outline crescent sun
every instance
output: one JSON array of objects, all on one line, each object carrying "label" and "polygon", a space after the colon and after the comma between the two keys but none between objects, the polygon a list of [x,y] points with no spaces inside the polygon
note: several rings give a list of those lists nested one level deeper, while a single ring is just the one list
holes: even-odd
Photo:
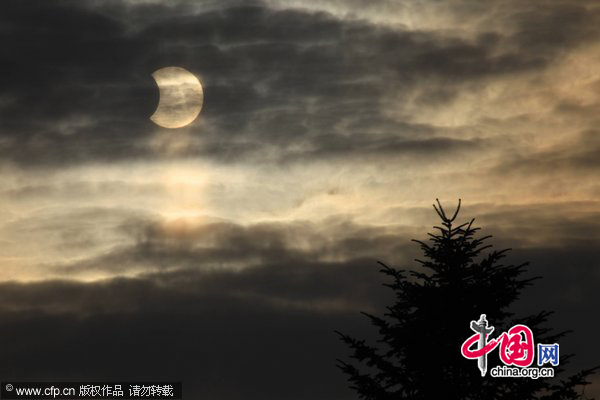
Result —
[{"label": "crescent sun", "polygon": [[199,114],[202,108],[204,97],[202,85],[197,77],[186,69],[178,67],[165,67],[155,71],[152,75],[159,89],[160,95],[158,106],[150,119],[158,125],[167,128],[178,128],[186,126],[195,120]]}]

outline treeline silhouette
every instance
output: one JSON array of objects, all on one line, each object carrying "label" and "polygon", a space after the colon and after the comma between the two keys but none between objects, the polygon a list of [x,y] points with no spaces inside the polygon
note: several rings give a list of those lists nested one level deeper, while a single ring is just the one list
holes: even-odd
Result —
[{"label": "treeline silhouette", "polygon": [[[460,349],[463,342],[474,333],[468,325],[485,313],[490,325],[495,327],[493,338],[517,324],[524,324],[532,330],[535,343],[558,344],[566,332],[554,332],[546,326],[551,312],[546,311],[520,318],[510,311],[510,307],[519,297],[520,293],[537,278],[527,279],[523,277],[527,263],[516,265],[503,265],[502,261],[509,249],[495,250],[487,242],[490,236],[478,236],[479,228],[473,226],[474,220],[455,226],[454,222],[460,211],[460,199],[454,215],[449,217],[438,200],[434,208],[441,221],[441,226],[435,226],[427,241],[414,240],[421,248],[424,257],[416,260],[422,268],[418,271],[397,269],[380,262],[382,272],[391,280],[385,285],[395,293],[395,299],[382,316],[363,313],[378,331],[378,341],[373,344],[336,331],[351,350],[350,361],[338,360],[338,366],[348,377],[351,386],[362,400],[408,399],[515,400],[538,399],[556,400],[585,398],[582,393],[589,377],[598,367],[566,375],[564,368],[571,356],[560,354],[560,364],[554,368],[556,378],[492,378],[489,369],[502,364],[498,355],[499,347],[488,355],[488,372],[486,376],[482,377],[476,360],[469,360],[462,356]],[[531,366],[537,367],[537,358]]]}]

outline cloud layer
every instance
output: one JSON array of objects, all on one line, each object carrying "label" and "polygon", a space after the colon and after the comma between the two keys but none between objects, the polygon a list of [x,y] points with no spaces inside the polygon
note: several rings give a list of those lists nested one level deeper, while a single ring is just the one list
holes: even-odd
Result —
[{"label": "cloud layer", "polygon": [[[71,2],[50,5],[39,1],[25,8],[15,1],[3,5],[3,26],[7,32],[2,61],[7,71],[2,78],[3,157],[20,165],[66,165],[101,161],[200,156],[227,162],[295,161],[366,155],[389,158],[408,153],[417,156],[420,162],[436,157],[455,156],[455,151],[479,152],[490,134],[482,131],[482,121],[459,116],[427,117],[463,108],[465,93],[487,97],[479,118],[490,118],[504,107],[488,109],[496,101],[505,102],[510,87],[535,91],[527,96],[535,102],[542,84],[552,84],[553,70],[568,62],[568,55],[596,45],[598,12],[591,4],[557,4],[541,12],[530,6],[515,7],[508,15],[498,12],[498,20],[487,29],[481,22],[472,34],[446,29],[411,30],[403,26],[375,24],[367,20],[343,19],[319,10],[271,8],[262,3],[197,11],[163,3],[127,6],[115,3],[74,6]],[[181,65],[199,74],[204,82],[207,102],[200,122],[189,129],[198,136],[176,151],[166,151],[170,144],[153,141],[156,130],[147,119],[157,102],[157,93],[149,73],[165,65]],[[598,103],[583,105],[564,98],[555,99],[554,114],[566,114]],[[486,10],[462,8],[468,22],[478,17],[488,21],[496,15],[479,15]],[[519,117],[534,119],[545,107],[532,107]]]}]

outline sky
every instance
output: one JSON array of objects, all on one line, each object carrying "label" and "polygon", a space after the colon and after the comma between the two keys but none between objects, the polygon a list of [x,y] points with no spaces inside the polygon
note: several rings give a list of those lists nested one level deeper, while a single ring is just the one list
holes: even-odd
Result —
[{"label": "sky", "polygon": [[[597,341],[600,271],[600,4],[594,1],[440,0],[362,2],[357,0],[285,1],[5,1],[0,4],[0,314],[2,343],[0,377],[44,380],[145,378],[184,381],[184,395],[210,399],[354,399],[334,361],[348,353],[333,332],[334,328],[369,336],[369,325],[357,312],[381,309],[391,298],[382,288],[376,260],[412,269],[419,249],[410,239],[424,239],[438,220],[431,205],[437,197],[450,210],[462,198],[461,220],[475,219],[497,248],[512,247],[511,260],[532,262],[528,273],[545,277],[525,293],[518,306],[525,310],[553,309],[552,328],[573,331],[560,345],[577,354],[572,368],[595,365],[600,357]],[[202,81],[205,101],[198,119],[182,129],[164,129],[150,121],[160,97],[151,73],[168,65],[186,68]],[[600,377],[585,392],[600,395]]]}]

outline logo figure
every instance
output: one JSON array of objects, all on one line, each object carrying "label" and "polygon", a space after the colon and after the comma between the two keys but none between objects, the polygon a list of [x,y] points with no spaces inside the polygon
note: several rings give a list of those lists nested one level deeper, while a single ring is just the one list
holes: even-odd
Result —
[{"label": "logo figure", "polygon": [[[482,377],[486,375],[487,369],[487,354],[499,346],[500,359],[507,366],[514,366],[523,368],[527,368],[533,363],[535,355],[534,353],[535,345],[532,331],[529,327],[519,324],[515,325],[506,332],[504,332],[496,338],[488,340],[488,335],[494,331],[494,327],[488,325],[485,314],[481,314],[479,321],[471,321],[470,328],[476,333],[463,342],[461,349],[461,353],[466,359],[478,359],[478,368],[481,372]],[[559,345],[555,343],[553,344],[538,344],[538,365],[541,366],[547,363],[551,363],[554,367],[559,364]],[[491,375],[495,377],[499,376],[495,370],[500,367],[494,367]]]},{"label": "logo figure", "polygon": [[[474,332],[479,333],[478,350],[483,351],[486,346],[487,342],[487,335],[493,333],[494,327],[487,327],[488,322],[485,314],[481,314],[479,321],[471,321],[470,327]],[[487,369],[487,352],[483,352],[478,358],[478,367],[481,372],[482,376],[485,376]]]}]

